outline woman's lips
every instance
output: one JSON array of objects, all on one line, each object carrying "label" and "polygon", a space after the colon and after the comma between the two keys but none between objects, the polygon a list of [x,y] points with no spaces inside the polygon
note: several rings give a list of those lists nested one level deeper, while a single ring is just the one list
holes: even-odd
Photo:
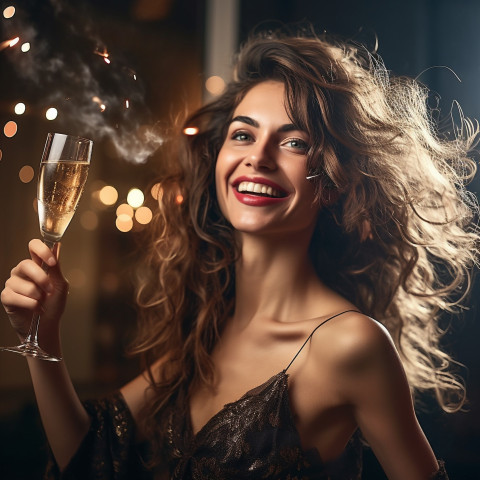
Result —
[{"label": "woman's lips", "polygon": [[238,177],[231,185],[234,193],[236,197],[241,203],[252,206],[265,206],[275,204],[283,201],[288,197],[288,193],[280,186],[274,182],[260,177]]}]

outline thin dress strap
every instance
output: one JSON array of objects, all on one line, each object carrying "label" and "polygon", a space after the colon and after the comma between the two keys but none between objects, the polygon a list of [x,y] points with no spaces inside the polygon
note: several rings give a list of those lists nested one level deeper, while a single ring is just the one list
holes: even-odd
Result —
[{"label": "thin dress strap", "polygon": [[288,372],[287,371],[301,352],[305,346],[312,337],[316,330],[329,321],[337,317],[346,313],[353,312],[362,313],[357,310],[351,309],[339,313],[332,316],[328,318],[322,322],[317,326],[315,328],[307,338],[296,354],[288,365],[284,370],[284,372]]}]

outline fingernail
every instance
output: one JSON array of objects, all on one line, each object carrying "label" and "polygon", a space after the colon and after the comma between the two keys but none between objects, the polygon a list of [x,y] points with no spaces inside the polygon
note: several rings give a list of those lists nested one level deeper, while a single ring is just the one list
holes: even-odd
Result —
[{"label": "fingernail", "polygon": [[47,264],[52,267],[53,266],[56,264],[56,261],[54,257],[50,257],[47,261]]}]

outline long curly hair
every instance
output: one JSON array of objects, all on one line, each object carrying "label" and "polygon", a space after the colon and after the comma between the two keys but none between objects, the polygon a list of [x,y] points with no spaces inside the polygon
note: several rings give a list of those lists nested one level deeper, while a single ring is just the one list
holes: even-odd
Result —
[{"label": "long curly hair", "polygon": [[[235,108],[252,86],[269,79],[284,83],[286,109],[294,124],[308,133],[311,143],[308,159],[308,173],[315,183],[317,199],[322,205],[310,250],[312,261],[323,281],[358,306],[361,311],[383,323],[390,332],[401,357],[413,391],[433,390],[442,408],[450,412],[462,406],[465,386],[452,370],[453,359],[439,345],[445,330],[439,324],[440,313],[456,310],[470,285],[470,270],[477,260],[479,234],[474,220],[478,209],[475,200],[464,187],[476,172],[475,162],[468,157],[477,136],[477,125],[464,118],[450,134],[442,134],[428,106],[428,90],[413,79],[389,75],[380,58],[359,45],[345,43],[310,33],[268,33],[253,36],[242,47],[235,62],[234,77],[222,94],[185,119],[158,190],[158,209],[153,220],[137,298],[140,309],[140,327],[133,351],[140,354],[149,370],[154,399],[145,407],[145,430],[160,453],[165,413],[181,385],[210,384],[215,380],[211,353],[224,324],[233,311],[235,298],[234,265],[238,254],[233,229],[222,215],[217,204],[214,177],[215,163]],[[186,126],[197,129],[195,136],[181,133]]]}]

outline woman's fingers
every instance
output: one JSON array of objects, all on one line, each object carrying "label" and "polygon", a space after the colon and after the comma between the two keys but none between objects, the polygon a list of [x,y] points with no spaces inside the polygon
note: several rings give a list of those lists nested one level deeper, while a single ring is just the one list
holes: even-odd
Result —
[{"label": "woman's fingers", "polygon": [[[57,258],[53,251],[44,243],[38,239],[34,239],[29,242],[28,246],[31,256],[35,263],[40,264],[43,262],[50,267],[57,265]],[[59,252],[58,251],[58,246],[54,246],[55,253]]]},{"label": "woman's fingers", "polygon": [[17,279],[31,284],[38,287],[45,292],[48,293],[52,292],[53,288],[47,273],[33,260],[24,260],[11,270],[11,277],[7,280],[6,285],[13,283],[13,285],[25,285],[21,282],[17,282]]}]

